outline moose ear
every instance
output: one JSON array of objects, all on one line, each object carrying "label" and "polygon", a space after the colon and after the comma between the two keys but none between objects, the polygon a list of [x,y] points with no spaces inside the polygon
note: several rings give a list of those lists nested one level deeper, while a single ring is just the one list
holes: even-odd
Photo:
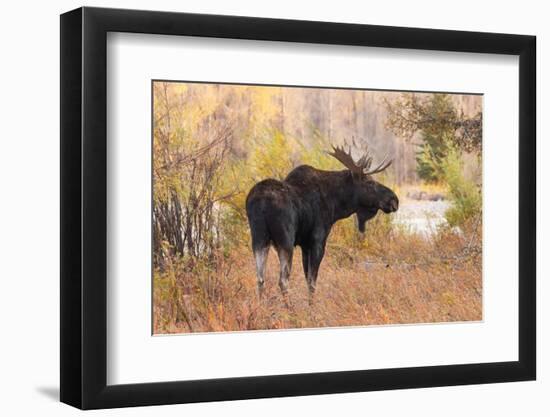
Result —
[{"label": "moose ear", "polygon": [[371,181],[373,180],[372,177],[364,173],[360,173],[351,171],[352,178],[355,183],[364,183],[367,181]]},{"label": "moose ear", "polygon": [[360,182],[362,178],[362,176],[361,174],[356,172],[350,171],[351,175],[352,178],[354,182]]}]

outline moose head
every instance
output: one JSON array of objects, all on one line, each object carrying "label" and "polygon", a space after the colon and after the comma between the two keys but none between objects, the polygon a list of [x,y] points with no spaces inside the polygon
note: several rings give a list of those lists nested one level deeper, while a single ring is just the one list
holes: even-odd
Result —
[{"label": "moose head", "polygon": [[351,155],[351,147],[349,147],[347,152],[341,147],[332,146],[333,150],[329,154],[340,162],[351,172],[354,185],[352,198],[357,202],[357,209],[356,213],[358,228],[362,234],[365,230],[365,223],[376,215],[379,209],[385,213],[389,213],[397,211],[399,204],[396,194],[390,189],[377,181],[373,180],[373,175],[382,172],[392,164],[393,160],[388,160],[386,156],[375,168],[372,168],[373,157],[371,156],[367,147],[363,155],[356,162]]}]

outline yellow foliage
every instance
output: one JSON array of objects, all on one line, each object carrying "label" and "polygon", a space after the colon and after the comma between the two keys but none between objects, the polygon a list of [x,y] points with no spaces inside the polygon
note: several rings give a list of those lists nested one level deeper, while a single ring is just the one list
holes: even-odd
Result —
[{"label": "yellow foliage", "polygon": [[275,132],[271,137],[258,143],[253,151],[249,160],[249,164],[251,172],[255,180],[259,180],[267,178],[274,178],[279,180],[283,180],[293,167],[293,163],[291,157],[293,150],[289,141],[281,132]]}]

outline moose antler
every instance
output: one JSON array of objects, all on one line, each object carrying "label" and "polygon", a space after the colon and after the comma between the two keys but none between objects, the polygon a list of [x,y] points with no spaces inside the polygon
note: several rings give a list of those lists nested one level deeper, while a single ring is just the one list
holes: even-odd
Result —
[{"label": "moose antler", "polygon": [[[352,172],[363,175],[372,175],[383,171],[391,165],[393,161],[392,159],[388,160],[386,155],[381,163],[375,169],[370,169],[373,159],[369,152],[368,147],[366,147],[364,155],[356,161],[354,161],[351,155],[351,146],[347,145],[349,149],[347,153],[343,147],[336,146],[332,146],[333,152],[326,152],[336,159]],[[357,146],[354,139],[353,141],[354,145]]]}]

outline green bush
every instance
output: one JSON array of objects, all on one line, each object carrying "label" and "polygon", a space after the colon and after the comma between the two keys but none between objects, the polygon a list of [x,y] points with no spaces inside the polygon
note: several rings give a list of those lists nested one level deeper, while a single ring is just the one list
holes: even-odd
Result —
[{"label": "green bush", "polygon": [[442,146],[438,144],[436,140],[433,140],[433,136],[422,134],[423,142],[419,147],[419,149],[416,154],[416,171],[419,177],[424,180],[432,183],[440,181],[441,174],[438,166],[440,161],[447,149],[442,149]]},{"label": "green bush", "polygon": [[480,187],[474,182],[464,177],[463,170],[463,165],[462,154],[454,145],[449,145],[446,156],[442,160],[440,166],[443,179],[448,184],[449,195],[452,205],[446,212],[445,216],[448,222],[452,226],[459,226],[464,224],[465,222],[481,212],[482,199]]}]

